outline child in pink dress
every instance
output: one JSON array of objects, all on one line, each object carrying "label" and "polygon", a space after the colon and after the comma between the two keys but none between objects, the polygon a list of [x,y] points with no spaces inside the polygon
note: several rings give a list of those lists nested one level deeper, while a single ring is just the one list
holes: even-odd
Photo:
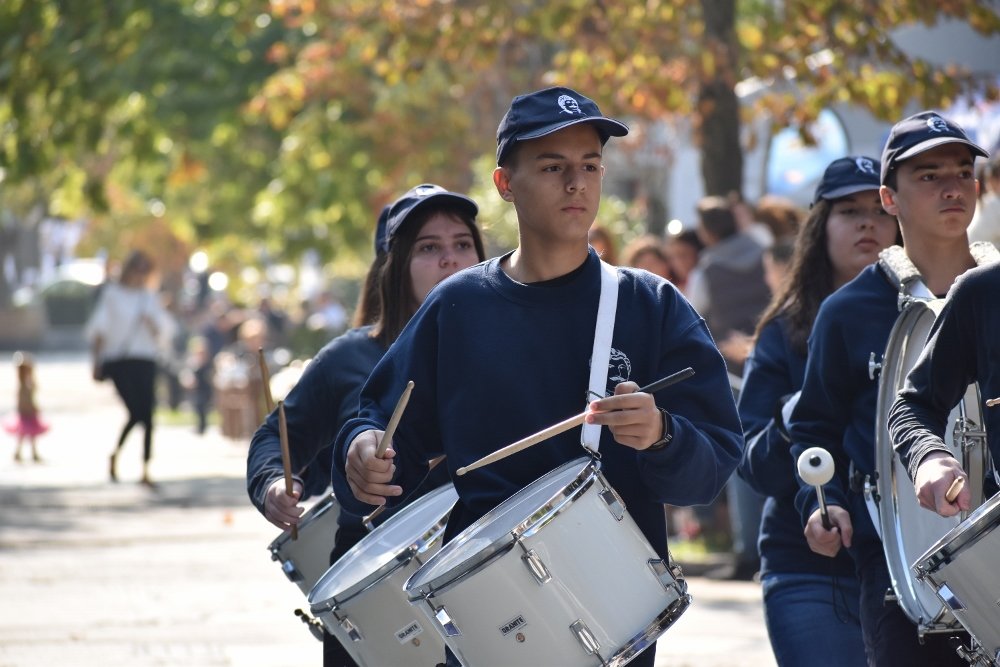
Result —
[{"label": "child in pink dress", "polygon": [[46,432],[50,427],[41,420],[34,397],[35,389],[33,362],[30,355],[17,351],[13,356],[13,360],[18,376],[17,412],[6,419],[3,424],[4,429],[13,435],[17,436],[17,445],[13,460],[20,462],[22,445],[25,439],[29,441],[32,451],[32,457],[35,462],[42,462],[36,447],[36,436]]}]

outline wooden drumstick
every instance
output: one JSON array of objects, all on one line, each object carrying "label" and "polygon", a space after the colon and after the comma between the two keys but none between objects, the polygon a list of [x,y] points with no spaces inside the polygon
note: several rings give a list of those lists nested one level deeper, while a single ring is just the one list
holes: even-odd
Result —
[{"label": "wooden drumstick", "polygon": [[[589,411],[585,411],[509,445],[486,456],[466,466],[458,468],[457,474],[461,476],[470,471],[500,460],[582,424]],[[694,374],[694,370],[689,367],[639,389],[638,392],[651,393],[661,390]]]},{"label": "wooden drumstick", "polygon": [[407,404],[415,383],[411,380],[406,385],[398,401],[387,425],[381,441],[380,441],[376,451],[376,456],[381,459],[389,445]]},{"label": "wooden drumstick", "polygon": [[[382,458],[389,445],[407,404],[411,393],[415,383],[411,380],[406,385],[396,405],[388,423],[385,431],[376,451],[376,457]],[[369,530],[373,530],[374,527],[371,522],[385,511],[385,504],[378,507],[362,519],[363,523]],[[435,463],[430,466],[432,468]]]},{"label": "wooden drumstick", "polygon": [[[293,492],[293,483],[286,420],[283,401],[279,401],[277,405],[279,426],[279,436],[281,448],[281,453],[284,473],[285,491],[287,495],[292,496]],[[297,540],[298,535],[297,526],[293,524],[290,528],[290,532],[292,540]]]},{"label": "wooden drumstick", "polygon": [[954,479],[945,494],[945,499],[950,503],[954,502],[957,497],[964,487],[965,483],[965,477],[959,476]]},{"label": "wooden drumstick", "polygon": [[263,348],[258,348],[258,359],[263,385],[263,392],[265,401],[265,405],[269,413],[273,411],[275,406],[270,388],[270,382],[269,373],[265,359]]}]

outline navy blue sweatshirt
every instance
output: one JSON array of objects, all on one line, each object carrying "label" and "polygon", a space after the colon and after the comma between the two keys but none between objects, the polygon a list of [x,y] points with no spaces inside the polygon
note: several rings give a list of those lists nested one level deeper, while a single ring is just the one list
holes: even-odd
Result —
[{"label": "navy blue sweatshirt", "polygon": [[[360,391],[369,374],[385,351],[384,347],[370,336],[371,326],[349,330],[325,345],[307,366],[300,379],[284,400],[292,469],[303,484],[303,499],[323,492],[329,485],[329,472],[332,460],[331,442],[342,425],[357,414]],[[252,437],[247,460],[247,490],[253,504],[263,513],[266,491],[274,481],[283,477],[277,410],[272,412]],[[341,512],[341,523],[360,524],[360,518]]]},{"label": "navy blue sweatshirt", "polygon": [[[504,273],[497,258],[462,271],[437,286],[373,372],[362,393],[360,417],[347,423],[337,437],[333,476],[335,492],[345,507],[360,514],[371,508],[352,497],[343,473],[349,443],[365,429],[383,429],[406,382],[413,379],[415,387],[394,438],[396,478],[406,495],[425,474],[427,460],[443,453],[460,498],[449,519],[447,540],[543,474],[583,454],[578,427],[498,462],[457,477],[455,470],[515,441],[585,410],[601,277],[600,261],[592,249],[582,268],[560,279],[535,285],[518,284]],[[666,557],[666,529],[662,503],[684,505],[710,502],[722,488],[742,454],[743,436],[723,361],[702,319],[671,284],[644,271],[624,269],[619,270],[619,301],[606,391],[629,379],[642,386],[691,365],[695,376],[655,394],[656,403],[670,412],[673,440],[665,449],[646,453],[615,443],[607,429],[602,429],[600,452],[605,476],[620,494],[637,523],[659,555]]]},{"label": "navy blue sweatshirt", "polygon": [[803,534],[802,524],[795,506],[795,496],[799,488],[789,442],[783,434],[775,417],[784,397],[801,390],[807,357],[793,349],[789,338],[787,317],[779,316],[764,326],[746,363],[738,406],[746,440],[746,450],[738,471],[753,489],[767,497],[763,509],[759,543],[762,576],[771,573],[810,573],[826,575],[853,576],[854,566],[848,554],[843,550],[833,559],[815,553],[809,547]]},{"label": "navy blue sweatshirt", "polygon": [[[794,461],[807,447],[818,446],[827,449],[833,457],[836,473],[824,489],[828,503],[850,509],[856,546],[864,541],[870,545],[880,544],[874,525],[858,496],[852,505],[849,496],[849,460],[861,473],[872,474],[875,470],[875,430],[879,379],[869,376],[869,358],[872,351],[879,360],[884,353],[891,330],[899,314],[897,303],[898,291],[876,263],[863,269],[859,275],[828,297],[821,305],[809,339],[808,356],[801,395],[788,426],[792,442],[791,453]],[[800,487],[795,500],[802,526],[818,507],[815,489],[796,478]]]},{"label": "navy blue sweatshirt", "polygon": [[993,264],[971,270],[960,277],[949,294],[946,304],[934,324],[921,357],[908,376],[905,384],[889,413],[889,428],[896,450],[913,477],[917,466],[928,453],[939,450],[950,453],[942,439],[951,409],[964,394],[968,385],[976,380],[979,384],[984,419],[989,446],[994,462],[1000,461],[1000,405],[988,408],[984,401],[1000,396],[1000,264]]}]

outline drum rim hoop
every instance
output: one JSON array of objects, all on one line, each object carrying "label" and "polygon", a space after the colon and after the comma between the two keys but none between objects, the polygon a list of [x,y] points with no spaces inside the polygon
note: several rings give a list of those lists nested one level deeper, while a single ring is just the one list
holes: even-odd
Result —
[{"label": "drum rim hoop", "polygon": [[[430,491],[391,516],[382,524],[363,538],[328,568],[316,583],[307,597],[313,613],[326,611],[331,608],[338,608],[379,583],[410,562],[415,554],[427,548],[416,549],[415,544],[422,542],[432,544],[442,538],[448,517],[458,498],[452,483],[448,483]],[[422,504],[431,504],[450,490],[455,497],[447,512],[436,520],[429,529],[421,534],[418,540],[402,546],[388,561],[350,586],[333,592],[320,600],[314,599],[313,593],[318,592],[330,573],[341,563],[353,558],[371,544],[381,528],[394,525],[407,516],[404,510]]]},{"label": "drum rim hoop", "polygon": [[[333,492],[331,491],[309,508],[304,515],[298,526],[300,532],[304,529],[311,523],[319,519],[339,505]],[[276,558],[274,559],[279,559],[277,552],[292,539],[290,530],[285,530],[280,534],[269,544],[268,548]]]},{"label": "drum rim hoop", "polygon": [[[411,602],[430,597],[443,592],[484,567],[509,551],[522,537],[529,537],[560,513],[595,482],[600,474],[600,462],[590,457],[580,457],[564,463],[539,477],[530,484],[512,495],[464,529],[433,556],[405,583],[404,588]],[[526,488],[550,476],[555,476],[563,471],[579,466],[577,474],[534,512],[475,554],[462,560],[433,578],[422,580],[445,555],[463,547],[483,525],[496,516]],[[542,508],[547,508],[543,516],[532,519]]]}]

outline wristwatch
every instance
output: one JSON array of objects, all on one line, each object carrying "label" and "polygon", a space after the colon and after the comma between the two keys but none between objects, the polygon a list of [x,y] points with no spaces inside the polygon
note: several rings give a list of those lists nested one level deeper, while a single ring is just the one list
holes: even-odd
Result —
[{"label": "wristwatch", "polygon": [[643,451],[658,451],[664,449],[672,441],[673,437],[670,426],[671,426],[670,413],[664,409],[657,407],[662,416],[663,426],[663,437],[659,440],[653,443]]}]

